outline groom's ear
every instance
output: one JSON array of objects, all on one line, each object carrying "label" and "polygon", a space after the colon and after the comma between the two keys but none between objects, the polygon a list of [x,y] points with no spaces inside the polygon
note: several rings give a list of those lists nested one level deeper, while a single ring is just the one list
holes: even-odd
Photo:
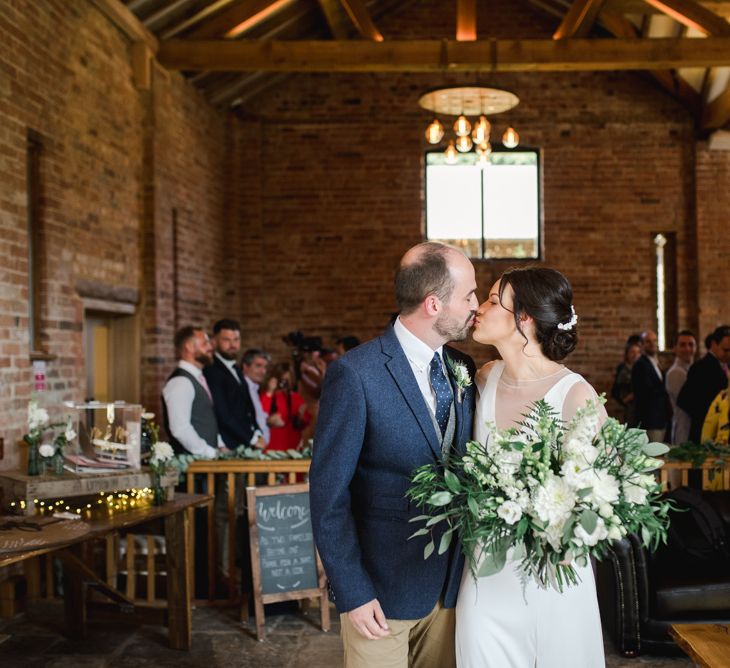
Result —
[{"label": "groom's ear", "polygon": [[436,295],[431,294],[426,297],[423,303],[423,306],[427,315],[432,316],[438,315],[442,308],[441,301]]}]

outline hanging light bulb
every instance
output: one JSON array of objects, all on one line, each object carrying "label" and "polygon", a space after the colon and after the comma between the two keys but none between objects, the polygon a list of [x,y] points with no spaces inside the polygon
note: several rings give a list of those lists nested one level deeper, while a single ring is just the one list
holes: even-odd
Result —
[{"label": "hanging light bulb", "polygon": [[518,146],[520,140],[519,135],[515,129],[510,125],[504,133],[502,138],[502,142],[505,147],[512,149]]},{"label": "hanging light bulb", "polygon": [[485,155],[488,158],[492,151],[491,143],[487,140],[477,145],[476,151],[479,156]]},{"label": "hanging light bulb", "polygon": [[481,115],[477,123],[473,126],[472,135],[475,144],[480,144],[485,141],[488,141],[491,129],[491,124],[484,115]]},{"label": "hanging light bulb", "polygon": [[471,138],[468,134],[465,136],[461,136],[457,137],[456,142],[456,147],[459,152],[465,153],[471,150],[473,143]]},{"label": "hanging light bulb", "polygon": [[451,165],[456,164],[458,158],[458,154],[453,141],[449,141],[448,147],[446,149],[444,153],[445,157],[445,162]]},{"label": "hanging light bulb", "polygon": [[477,151],[478,157],[477,162],[479,166],[483,167],[489,164],[489,158],[491,151],[487,152],[487,151],[480,150],[477,147]]},{"label": "hanging light bulb", "polygon": [[467,118],[462,114],[457,119],[453,127],[454,131],[458,137],[468,136],[471,131],[471,124]]},{"label": "hanging light bulb", "polygon": [[438,144],[442,140],[444,133],[444,128],[438,119],[434,118],[427,128],[425,134],[426,140],[431,144]]}]

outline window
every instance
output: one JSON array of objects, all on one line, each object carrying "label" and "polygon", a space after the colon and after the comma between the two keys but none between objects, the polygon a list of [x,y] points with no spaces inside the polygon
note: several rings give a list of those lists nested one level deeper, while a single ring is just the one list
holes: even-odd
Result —
[{"label": "window", "polygon": [[41,337],[41,270],[43,254],[43,246],[41,207],[41,158],[43,146],[39,133],[29,130],[27,136],[26,152],[27,168],[27,221],[28,243],[28,301],[29,313],[28,328],[31,358],[43,358],[43,347]]},{"label": "window", "polygon": [[459,154],[456,164],[447,164],[443,152],[430,152],[426,154],[426,236],[428,240],[437,240],[462,248],[469,257],[484,259],[538,259],[540,255],[540,164],[538,151],[526,147],[515,150],[496,150],[491,153],[488,164],[481,166],[475,153]]},{"label": "window", "polygon": [[667,346],[674,338],[678,330],[677,323],[676,255],[676,234],[664,232],[653,234],[654,256],[654,267],[656,323],[659,350],[665,350]]}]

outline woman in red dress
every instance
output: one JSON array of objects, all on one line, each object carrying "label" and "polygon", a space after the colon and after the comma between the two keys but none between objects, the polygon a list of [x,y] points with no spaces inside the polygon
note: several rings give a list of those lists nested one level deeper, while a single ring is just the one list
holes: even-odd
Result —
[{"label": "woman in red dress", "polygon": [[287,361],[276,365],[271,369],[260,396],[263,409],[268,415],[267,423],[270,427],[271,435],[269,444],[265,450],[280,450],[299,449],[302,438],[302,430],[309,424],[311,417],[308,412],[304,399],[298,392],[292,390],[292,379],[291,366]]}]

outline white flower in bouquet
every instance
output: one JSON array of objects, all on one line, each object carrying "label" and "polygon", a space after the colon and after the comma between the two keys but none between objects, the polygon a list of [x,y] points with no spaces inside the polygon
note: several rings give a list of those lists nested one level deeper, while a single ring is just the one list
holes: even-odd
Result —
[{"label": "white flower in bouquet", "polygon": [[598,518],[594,530],[590,533],[587,532],[583,526],[579,523],[575,526],[574,534],[581,544],[588,546],[595,546],[600,541],[604,540],[610,535],[603,519]]},{"label": "white flower in bouquet", "polygon": [[522,509],[519,504],[511,500],[509,500],[502,503],[497,510],[497,515],[504,520],[507,524],[512,525],[519,521],[522,516]]},{"label": "white flower in bouquet", "polygon": [[29,431],[33,432],[42,429],[48,423],[49,417],[47,410],[39,407],[37,401],[31,400],[28,405],[28,416],[27,418]]},{"label": "white flower in bouquet", "polygon": [[584,464],[579,464],[575,459],[567,459],[563,464],[561,468],[560,473],[564,480],[575,490],[585,489],[591,487],[592,483],[591,477],[592,469]]},{"label": "white flower in bouquet", "polygon": [[627,480],[622,484],[622,488],[625,499],[630,503],[637,505],[645,504],[650,491],[645,487]]},{"label": "white flower in bouquet", "polygon": [[166,463],[174,457],[174,451],[172,447],[169,443],[162,441],[158,441],[153,445],[149,462],[151,466],[158,466]]},{"label": "white flower in bouquet", "polygon": [[555,525],[569,518],[576,503],[576,492],[563,478],[550,474],[542,486],[538,488],[533,500],[534,510],[540,520],[551,525]]},{"label": "white flower in bouquet", "polygon": [[39,446],[38,452],[41,456],[45,458],[49,458],[55,456],[55,449],[53,445],[49,444],[43,444]]},{"label": "white flower in bouquet", "polygon": [[593,469],[589,478],[587,478],[591,484],[591,490],[586,497],[587,501],[597,507],[600,507],[606,504],[613,504],[618,501],[620,493],[619,483],[615,477],[606,471]]}]

